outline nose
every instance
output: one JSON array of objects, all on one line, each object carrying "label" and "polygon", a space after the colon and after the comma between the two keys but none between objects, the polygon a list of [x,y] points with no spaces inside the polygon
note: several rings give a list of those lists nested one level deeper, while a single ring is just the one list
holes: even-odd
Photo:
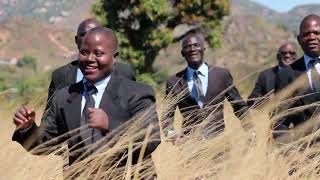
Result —
[{"label": "nose", "polygon": [[316,39],[316,34],[314,33],[310,33],[308,37],[310,38],[308,39],[313,39],[311,40]]},{"label": "nose", "polygon": [[291,55],[290,52],[286,52],[284,56],[284,57],[288,58],[292,56]]},{"label": "nose", "polygon": [[94,55],[95,54],[91,53],[89,54],[87,59],[89,60],[87,61],[94,61]]}]

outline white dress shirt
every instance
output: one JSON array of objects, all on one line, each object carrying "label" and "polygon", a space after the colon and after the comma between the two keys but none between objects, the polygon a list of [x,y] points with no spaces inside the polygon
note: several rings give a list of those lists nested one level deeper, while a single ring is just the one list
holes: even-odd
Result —
[{"label": "white dress shirt", "polygon": [[[310,83],[311,88],[313,88],[312,85],[312,81],[311,72],[312,66],[309,65],[309,62],[314,59],[315,59],[317,58],[312,58],[306,55],[304,55],[304,61],[306,66],[308,79],[309,81],[309,85]],[[316,64],[315,67],[319,75],[320,75],[320,55],[318,58],[319,63]]]},{"label": "white dress shirt", "polygon": [[[208,85],[208,68],[207,64],[203,63],[198,69],[197,71],[199,71],[200,72],[199,77],[200,78],[203,91],[205,97],[207,91]],[[196,70],[192,68],[188,66],[187,68],[187,72],[186,77],[189,91],[191,92],[191,96],[195,99],[197,99],[197,93],[194,84],[193,75]],[[201,107],[203,107],[203,103],[205,102],[197,101],[198,105]]]},{"label": "white dress shirt", "polygon": [[[96,93],[92,95],[95,102],[95,108],[99,108],[100,103],[105,90],[111,77],[111,75],[109,75],[109,76],[102,80],[94,84],[94,85],[97,89],[97,93]],[[86,86],[84,86],[84,91],[82,95],[81,108],[81,114],[82,116],[83,109],[85,105],[86,101],[85,95],[86,93]],[[84,85],[87,81],[84,77],[83,80]]]},{"label": "white dress shirt", "polygon": [[76,81],[76,82],[80,82],[83,78],[84,77],[80,69],[78,68],[77,67]]}]

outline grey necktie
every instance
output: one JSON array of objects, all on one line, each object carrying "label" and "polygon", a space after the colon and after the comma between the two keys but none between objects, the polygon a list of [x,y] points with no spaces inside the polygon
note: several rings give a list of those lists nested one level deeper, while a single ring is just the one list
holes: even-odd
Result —
[{"label": "grey necktie", "polygon": [[[95,86],[94,85],[87,82],[85,84],[84,82],[85,88],[85,98],[86,100],[85,105],[82,112],[81,121],[81,126],[87,125],[88,123],[88,113],[87,109],[90,108],[94,108],[95,106],[95,102],[93,96],[93,94],[97,93],[97,90]],[[96,131],[92,128],[85,128],[80,131],[80,133],[83,140],[84,140],[84,144],[87,145],[93,143],[93,139],[94,131]]]},{"label": "grey necktie", "polygon": [[311,82],[313,91],[318,92],[320,91],[320,76],[315,67],[315,66],[319,61],[313,59],[313,61],[312,59],[309,63],[309,67],[311,68]]},{"label": "grey necktie", "polygon": [[193,78],[194,84],[196,91],[196,97],[197,99],[195,100],[199,101],[204,102],[204,92],[202,86],[201,79],[200,81],[199,75],[202,73],[199,71],[194,71]]}]

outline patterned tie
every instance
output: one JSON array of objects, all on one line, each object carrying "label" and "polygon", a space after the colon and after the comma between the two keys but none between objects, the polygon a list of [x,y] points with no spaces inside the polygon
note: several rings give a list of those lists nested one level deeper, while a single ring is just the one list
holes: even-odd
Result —
[{"label": "patterned tie", "polygon": [[311,80],[312,88],[314,92],[319,92],[320,90],[320,77],[315,66],[319,61],[313,59],[313,61],[312,59],[309,63],[309,67],[311,68]]},{"label": "patterned tie", "polygon": [[197,101],[201,101],[203,103],[205,98],[204,93],[202,86],[201,79],[200,81],[199,75],[202,73],[199,71],[194,71],[193,78],[194,84],[196,91],[196,97],[195,97]]},{"label": "patterned tie", "polygon": [[[81,126],[87,125],[88,123],[88,114],[87,109],[90,108],[94,108],[95,106],[95,102],[93,96],[93,94],[97,93],[97,88],[92,84],[87,82],[83,85],[85,85],[85,98],[86,100],[85,105],[82,112],[81,121]],[[86,145],[93,143],[93,139],[94,129],[90,128],[84,128],[80,133],[83,140],[85,140],[84,143]]]}]

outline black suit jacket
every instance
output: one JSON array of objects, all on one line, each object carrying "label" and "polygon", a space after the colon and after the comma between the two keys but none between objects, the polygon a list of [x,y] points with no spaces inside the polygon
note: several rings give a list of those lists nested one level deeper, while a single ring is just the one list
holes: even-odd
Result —
[{"label": "black suit jacket", "polygon": [[[247,108],[246,102],[242,101],[242,99],[237,89],[233,84],[233,79],[230,73],[227,69],[221,67],[209,65],[208,80],[208,88],[206,93],[204,105],[202,109],[198,106],[197,102],[193,99],[188,88],[186,78],[186,74],[187,68],[170,77],[166,83],[166,93],[168,98],[170,94],[174,97],[179,97],[179,93],[181,94],[182,91],[188,91],[178,99],[176,104],[174,104],[170,109],[169,118],[169,122],[165,123],[163,126],[171,128],[172,122],[172,118],[174,115],[174,111],[178,105],[180,111],[185,119],[189,119],[188,122],[183,122],[183,127],[196,123],[200,123],[200,120],[203,119],[216,108],[214,118],[216,122],[223,120],[223,102],[226,97],[230,101],[238,101],[230,103],[232,104],[235,113],[239,117]],[[208,112],[204,113],[200,113],[204,109],[210,106],[217,106],[214,108],[210,108]],[[224,128],[224,123],[218,123],[221,125],[217,125],[216,131],[220,130]],[[190,116],[192,116],[192,120],[190,120]]]},{"label": "black suit jacket", "polygon": [[[48,91],[48,100],[50,100],[50,99],[55,92],[57,90],[63,88],[76,82],[77,71],[78,67],[78,61],[76,60],[70,63],[63,66],[59,68],[52,72],[50,85]],[[126,77],[131,80],[135,81],[135,75],[134,71],[130,65],[119,62],[115,62],[114,67],[114,72],[117,73],[122,76]]]},{"label": "black suit jacket", "polygon": [[[77,83],[59,90],[56,93],[52,100],[52,106],[42,118],[40,127],[37,127],[35,124],[30,128],[26,130],[16,130],[12,138],[12,139],[20,143],[28,150],[36,146],[61,135],[71,131],[80,127],[81,104],[83,89],[83,82],[81,81]],[[115,130],[115,129],[140,113],[145,111],[152,107],[151,111],[153,115],[151,118],[146,119],[146,124],[155,123],[153,124],[158,124],[157,119],[157,114],[155,110],[155,98],[153,90],[150,87],[117,75],[113,73],[104,93],[99,106],[101,108],[107,113],[109,120],[109,131]],[[159,142],[159,141],[149,145],[145,153],[150,153],[155,149]],[[81,141],[81,139],[77,138],[70,142],[69,146],[73,146]],[[27,139],[32,136],[35,136],[35,140],[31,141]],[[71,164],[77,157],[70,157]]]},{"label": "black suit jacket", "polygon": [[270,68],[263,70],[265,71],[260,72],[254,88],[251,93],[248,97],[248,105],[251,106],[260,102],[260,100],[256,101],[257,100],[251,100],[249,99],[263,97],[267,95],[268,96],[274,91],[275,87],[275,83],[277,72],[278,74],[279,66],[275,66]]},{"label": "black suit jacket", "polygon": [[[320,100],[320,96],[319,92],[313,92],[310,85],[306,71],[306,67],[303,56],[296,61],[287,68],[285,68],[278,73],[276,77],[276,81],[275,92],[279,91],[285,88],[296,80],[298,77],[302,76],[304,82],[304,86],[299,88],[293,93],[292,97],[299,96],[304,96],[298,99],[291,103],[291,105],[287,108],[297,107],[306,105],[311,104]],[[295,126],[309,119],[313,114],[316,108],[308,108],[301,112],[297,112],[284,118],[278,123],[276,128],[281,130],[288,129],[291,122]]]}]

